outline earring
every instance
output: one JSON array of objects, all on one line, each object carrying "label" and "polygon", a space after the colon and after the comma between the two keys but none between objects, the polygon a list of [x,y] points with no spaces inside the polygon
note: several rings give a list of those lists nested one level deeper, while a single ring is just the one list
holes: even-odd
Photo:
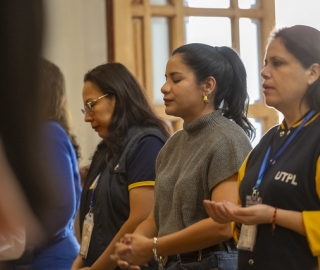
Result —
[{"label": "earring", "polygon": [[205,96],[203,97],[203,101],[206,105],[209,101],[206,93]]}]

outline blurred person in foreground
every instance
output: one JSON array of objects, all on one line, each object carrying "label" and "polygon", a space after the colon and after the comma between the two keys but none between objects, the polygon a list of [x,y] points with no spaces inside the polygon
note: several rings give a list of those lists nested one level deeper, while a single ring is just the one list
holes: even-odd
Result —
[{"label": "blurred person in foreground", "polygon": [[46,169],[44,164],[37,162],[41,151],[39,142],[41,135],[40,127],[42,123],[43,109],[40,99],[40,89],[38,85],[38,72],[39,64],[38,60],[41,53],[42,41],[43,11],[42,1],[36,0],[24,1],[13,0],[9,1],[0,1],[0,34],[2,38],[0,45],[0,57],[1,61],[0,70],[1,85],[0,92],[0,181],[0,269],[32,269],[31,262],[35,242],[46,241],[47,233],[43,226],[45,220],[43,216],[47,204],[55,203],[56,186],[52,185],[46,181]]}]

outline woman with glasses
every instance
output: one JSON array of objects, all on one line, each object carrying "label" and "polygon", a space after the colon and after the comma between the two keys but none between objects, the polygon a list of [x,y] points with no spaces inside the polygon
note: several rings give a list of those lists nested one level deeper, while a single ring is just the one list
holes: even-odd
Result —
[{"label": "woman with glasses", "polygon": [[[82,93],[84,104],[84,119],[98,135],[102,140],[98,145],[93,157],[84,186],[81,200],[80,211],[81,249],[71,269],[78,269],[89,266],[93,269],[117,269],[117,264],[109,258],[114,252],[114,246],[125,233],[133,232],[138,225],[148,216],[153,206],[153,190],[155,182],[155,163],[157,155],[169,136],[166,125],[157,117],[148,101],[144,91],[138,82],[125,66],[119,63],[107,63],[90,70],[84,77],[84,85]],[[157,269],[155,261],[151,261],[148,269]]]}]

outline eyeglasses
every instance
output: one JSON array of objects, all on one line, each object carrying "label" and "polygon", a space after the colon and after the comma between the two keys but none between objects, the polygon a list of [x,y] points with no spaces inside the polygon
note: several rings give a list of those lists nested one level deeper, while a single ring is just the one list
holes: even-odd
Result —
[{"label": "eyeglasses", "polygon": [[84,109],[81,109],[82,113],[84,114],[88,113],[93,114],[94,112],[93,107],[98,101],[104,97],[105,97],[109,94],[104,94],[106,95],[103,95],[94,100],[88,102],[84,104]]}]

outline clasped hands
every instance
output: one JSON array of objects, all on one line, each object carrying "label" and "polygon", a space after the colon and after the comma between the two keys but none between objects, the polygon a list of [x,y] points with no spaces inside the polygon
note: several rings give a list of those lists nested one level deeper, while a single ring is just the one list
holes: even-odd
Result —
[{"label": "clasped hands", "polygon": [[[240,223],[248,225],[270,223],[273,215],[274,207],[264,204],[259,204],[247,207],[243,207],[237,204],[227,201],[216,202],[207,200],[204,200],[204,206],[208,215],[215,221],[222,224],[234,221]],[[122,269],[139,270],[141,266],[145,266],[149,260],[153,258],[153,239],[137,234],[126,234],[115,246],[115,254],[111,255],[111,259],[117,262],[118,266]]]},{"label": "clasped hands", "polygon": [[135,234],[126,234],[115,246],[115,254],[111,255],[111,259],[117,262],[118,266],[122,269],[139,270],[141,266],[147,266],[148,261],[153,258],[153,254],[152,250],[153,246],[153,240],[141,235]]}]

